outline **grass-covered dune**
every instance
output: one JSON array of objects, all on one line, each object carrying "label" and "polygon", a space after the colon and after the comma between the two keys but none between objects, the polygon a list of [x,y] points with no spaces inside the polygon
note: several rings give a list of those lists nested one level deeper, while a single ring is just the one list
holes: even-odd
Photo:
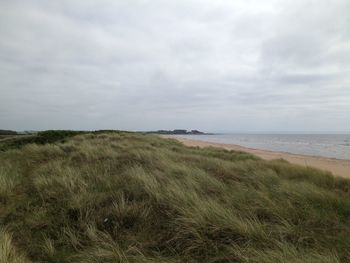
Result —
[{"label": "grass-covered dune", "polygon": [[62,140],[53,140],[46,144],[21,143],[15,147],[6,146],[0,154],[0,263],[49,262],[246,262],[350,262],[350,181],[315,169],[291,165],[282,160],[266,161],[245,153],[212,148],[203,149],[186,147],[174,141],[160,138],[156,136],[128,133],[79,134]]}]

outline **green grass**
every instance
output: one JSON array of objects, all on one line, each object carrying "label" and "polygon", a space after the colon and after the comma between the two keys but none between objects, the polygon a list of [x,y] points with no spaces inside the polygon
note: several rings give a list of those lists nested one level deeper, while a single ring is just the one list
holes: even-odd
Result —
[{"label": "green grass", "polygon": [[185,147],[177,142],[150,135],[107,131],[87,134],[49,135],[56,139],[32,141],[5,148],[0,153],[0,262],[8,263],[37,262],[85,262],[89,263],[110,262],[292,262],[350,262],[350,181],[319,170],[292,165],[283,160],[265,161],[246,153],[213,148],[202,149]]},{"label": "green grass", "polygon": [[[42,131],[35,134],[29,135],[16,135],[0,137],[0,151],[6,151],[12,149],[18,149],[28,144],[44,144],[60,142],[65,142],[65,139],[78,135],[90,133],[88,134],[102,134],[100,133],[109,134],[117,134],[122,131],[110,130],[99,130],[91,132],[83,131],[61,130],[48,130],[46,131]],[[123,133],[131,133],[127,132],[123,131]]]}]

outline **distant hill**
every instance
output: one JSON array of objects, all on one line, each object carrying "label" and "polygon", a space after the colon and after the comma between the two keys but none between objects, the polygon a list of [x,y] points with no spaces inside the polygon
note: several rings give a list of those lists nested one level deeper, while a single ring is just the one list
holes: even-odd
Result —
[{"label": "distant hill", "polygon": [[15,131],[9,130],[4,130],[0,129],[0,135],[16,135],[19,134]]}]

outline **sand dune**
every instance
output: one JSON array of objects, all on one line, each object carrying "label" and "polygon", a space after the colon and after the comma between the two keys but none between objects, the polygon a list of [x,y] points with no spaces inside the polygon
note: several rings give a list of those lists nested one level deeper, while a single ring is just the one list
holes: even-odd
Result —
[{"label": "sand dune", "polygon": [[350,178],[350,160],[341,160],[333,158],[329,158],[317,156],[311,156],[296,154],[287,153],[264,150],[254,149],[232,144],[227,144],[207,142],[203,141],[190,139],[179,137],[175,135],[165,135],[161,137],[163,137],[176,139],[177,140],[188,146],[209,147],[207,146],[220,147],[229,150],[245,151],[256,155],[266,160],[269,160],[282,158],[292,163],[305,166],[309,166],[319,168],[317,169],[327,170],[331,172],[335,175]]}]

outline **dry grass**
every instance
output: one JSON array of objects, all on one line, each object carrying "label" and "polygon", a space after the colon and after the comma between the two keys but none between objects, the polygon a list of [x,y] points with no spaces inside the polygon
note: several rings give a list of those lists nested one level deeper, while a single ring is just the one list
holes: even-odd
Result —
[{"label": "dry grass", "polygon": [[23,255],[19,254],[13,244],[12,237],[5,229],[1,228],[0,229],[0,262],[3,263],[29,263],[30,261],[26,259]]},{"label": "dry grass", "polygon": [[282,160],[267,162],[249,154],[212,148],[203,149],[186,147],[174,141],[162,139],[155,136],[129,133],[82,134],[59,143],[42,145],[30,144],[16,150],[10,150],[0,153],[0,236],[0,262],[109,262],[350,262],[350,224],[350,181],[313,169],[291,165]]}]

